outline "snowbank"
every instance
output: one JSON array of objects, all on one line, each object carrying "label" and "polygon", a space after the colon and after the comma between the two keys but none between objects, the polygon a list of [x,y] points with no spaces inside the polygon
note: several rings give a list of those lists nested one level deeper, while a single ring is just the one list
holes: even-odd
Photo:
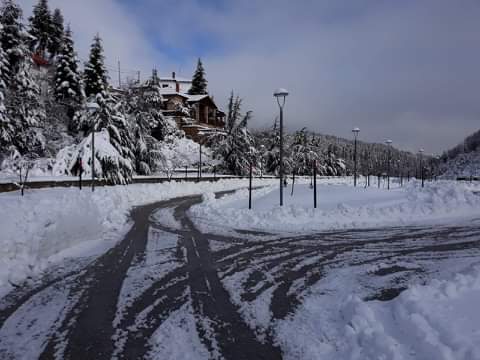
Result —
[{"label": "snowbank", "polygon": [[312,296],[307,298],[293,317],[278,324],[277,331],[278,339],[286,353],[285,359],[355,359],[359,360],[380,359],[407,360],[405,359],[468,360],[480,359],[480,313],[477,309],[480,302],[480,267],[475,267],[466,274],[459,274],[449,280],[435,280],[426,286],[414,285],[395,299],[387,302],[373,301],[367,302],[352,296],[339,304],[335,323],[326,324],[323,320],[327,318],[325,307],[319,296]]},{"label": "snowbank", "polygon": [[[118,241],[128,229],[128,213],[132,207],[183,195],[198,194],[208,191],[219,191],[247,186],[247,180],[223,180],[216,183],[184,183],[144,184],[98,188],[92,193],[88,188],[81,191],[76,188],[58,188],[26,191],[25,197],[20,197],[18,192],[0,194],[0,292],[7,290],[9,282],[16,283],[43,270],[53,262],[59,261],[65,257],[90,255],[104,251]],[[267,179],[262,183],[268,183]]]},{"label": "snowbank", "polygon": [[421,188],[420,183],[412,181],[403,188],[396,187],[389,191],[385,189],[354,187],[344,184],[334,184],[330,179],[318,185],[318,209],[313,209],[313,190],[306,184],[296,186],[293,196],[290,196],[290,187],[285,189],[285,207],[278,207],[278,186],[256,191],[253,203],[253,210],[248,210],[247,192],[243,191],[217,201],[213,196],[206,196],[206,201],[192,209],[195,220],[205,231],[215,225],[219,228],[246,229],[273,231],[307,232],[333,229],[401,225],[412,225],[428,221],[443,221],[447,219],[473,217],[480,209],[480,196],[473,190],[478,189],[471,185],[444,181],[426,184],[425,188]]}]

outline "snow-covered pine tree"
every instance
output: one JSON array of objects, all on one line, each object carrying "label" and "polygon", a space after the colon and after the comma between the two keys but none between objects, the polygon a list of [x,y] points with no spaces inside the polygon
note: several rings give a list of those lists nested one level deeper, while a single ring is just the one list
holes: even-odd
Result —
[{"label": "snow-covered pine tree", "polygon": [[33,9],[33,15],[29,19],[29,30],[28,32],[31,37],[30,41],[30,49],[33,53],[38,54],[44,58],[50,45],[51,37],[53,29],[52,17],[49,9],[47,0],[39,0]]},{"label": "snow-covered pine tree", "polygon": [[241,105],[242,101],[239,97],[235,97],[232,91],[229,99],[226,123],[224,131],[217,131],[209,135],[206,140],[206,144],[211,148],[214,156],[223,161],[223,167],[228,171],[236,175],[244,175],[248,174],[251,163],[255,164],[257,155],[255,144],[255,140],[247,128],[248,122],[251,118],[251,111],[247,112],[245,115],[241,114]]},{"label": "snow-covered pine tree", "polygon": [[45,109],[40,98],[40,89],[37,83],[33,80],[32,69],[33,64],[27,48],[25,47],[26,56],[23,61],[19,64],[19,68],[13,79],[11,87],[6,99],[9,119],[16,125],[16,134],[13,143],[22,154],[26,153],[33,154],[42,155],[45,148],[45,140],[42,131],[43,123],[45,119]]},{"label": "snow-covered pine tree", "polygon": [[135,159],[135,169],[138,175],[150,175],[155,171],[158,162],[162,156],[160,149],[160,142],[151,135],[152,129],[149,122],[149,118],[144,116],[141,112],[134,114],[133,125],[134,129],[133,130],[135,147],[134,151]]},{"label": "snow-covered pine tree", "polygon": [[313,167],[313,161],[319,159],[317,155],[316,150],[313,146],[313,144],[308,137],[308,134],[305,127],[294,134],[292,150],[292,160],[293,170],[296,174],[301,175],[311,175]]},{"label": "snow-covered pine tree", "polygon": [[115,184],[126,184],[131,182],[134,171],[135,161],[135,150],[136,146],[134,137],[133,126],[127,119],[124,103],[105,91],[89,98],[87,102],[95,102],[99,105],[99,109],[94,115],[85,107],[77,112],[74,119],[77,130],[82,130],[87,138],[91,137],[91,131],[94,125],[97,137],[101,138],[104,148],[96,147],[96,162],[100,163],[101,169],[101,173],[108,183]]},{"label": "snow-covered pine tree", "polygon": [[5,53],[8,69],[2,75],[7,87],[9,87],[13,76],[18,70],[19,64],[25,55],[23,51],[24,31],[22,20],[22,9],[12,0],[3,0],[0,12],[0,22],[2,26],[2,30],[0,33],[0,44]]},{"label": "snow-covered pine tree", "polygon": [[201,95],[208,94],[207,87],[207,81],[205,77],[205,72],[201,59],[199,58],[197,63],[197,67],[193,76],[192,81],[192,85],[188,93],[191,95]]},{"label": "snow-covered pine tree", "polygon": [[84,75],[85,93],[87,97],[94,96],[101,93],[107,89],[107,71],[104,64],[104,52],[101,39],[98,33],[94,38],[91,48],[89,57],[89,61],[85,64]]},{"label": "snow-covered pine tree", "polygon": [[74,47],[71,30],[68,26],[64,37],[64,41],[58,54],[57,59],[55,78],[55,84],[54,93],[56,100],[74,106],[81,104],[84,98],[82,83],[78,68],[78,63]]},{"label": "snow-covered pine tree", "polygon": [[10,145],[16,148],[20,153],[39,154],[43,152],[45,141],[41,129],[45,115],[45,111],[40,99],[40,89],[33,79],[31,54],[27,46],[27,36],[24,31],[22,23],[22,10],[13,0],[4,0],[0,13],[0,22],[3,27],[0,38],[1,45],[7,56],[6,61],[8,65],[8,75],[6,79],[5,103],[7,110],[7,115],[14,134]]},{"label": "snow-covered pine tree", "polygon": [[[2,47],[0,47],[0,154],[5,152],[12,143],[15,133],[14,134],[15,129],[8,116],[6,107],[5,106],[5,99],[6,85],[5,81],[6,75],[5,75],[8,71],[8,65],[5,53]],[[2,27],[0,24],[0,31],[2,31]]]},{"label": "snow-covered pine tree", "polygon": [[[280,131],[277,119],[276,119],[272,127],[268,132],[264,133],[266,151],[263,156],[263,164],[266,173],[278,175],[280,168]],[[283,159],[284,169],[285,173],[289,173],[291,168],[290,152],[290,148],[287,143],[287,138],[285,135],[284,140],[284,155]]]},{"label": "snow-covered pine tree", "polygon": [[64,24],[64,19],[60,9],[56,8],[54,11],[52,18],[52,26],[50,40],[48,48],[51,58],[55,57],[60,51],[62,47],[64,40],[65,33]]}]

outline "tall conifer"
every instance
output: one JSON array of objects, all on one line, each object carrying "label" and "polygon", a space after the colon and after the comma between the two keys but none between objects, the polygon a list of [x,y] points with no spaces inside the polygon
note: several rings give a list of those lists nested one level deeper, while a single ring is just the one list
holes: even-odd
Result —
[{"label": "tall conifer", "polygon": [[193,76],[191,89],[189,90],[189,94],[194,95],[201,95],[208,94],[207,87],[207,81],[205,78],[205,72],[201,59],[199,58],[197,63],[197,67]]},{"label": "tall conifer", "polygon": [[86,96],[88,97],[99,94],[106,90],[107,86],[107,71],[104,64],[104,52],[101,39],[98,33],[94,38],[90,51],[89,60],[85,65],[84,75],[85,91]]}]

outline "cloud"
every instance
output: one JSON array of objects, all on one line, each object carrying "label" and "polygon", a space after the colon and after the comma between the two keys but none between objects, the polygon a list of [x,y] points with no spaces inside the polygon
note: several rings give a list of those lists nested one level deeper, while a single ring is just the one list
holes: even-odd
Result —
[{"label": "cloud", "polygon": [[183,76],[192,74],[197,55],[203,57],[210,89],[219,103],[224,103],[231,89],[245,98],[245,110],[253,110],[256,126],[269,126],[279,110],[272,96],[273,89],[282,86],[290,90],[286,111],[287,128],[294,130],[306,126],[312,130],[348,137],[353,126],[361,127],[361,137],[368,141],[381,141],[391,137],[397,146],[413,150],[423,147],[429,152],[439,152],[461,141],[464,136],[478,129],[480,106],[478,99],[480,48],[478,44],[480,5],[477,1],[423,0],[390,1],[370,0],[268,0],[258,1],[236,0],[148,0],[138,1],[90,0],[82,1],[50,0],[51,4],[61,7],[75,30],[80,54],[85,54],[95,32],[99,30],[105,41],[105,48],[111,63],[120,58],[126,67],[149,69],[156,64],[162,72],[181,69]]},{"label": "cloud", "polygon": [[[50,0],[49,5],[52,10],[57,7],[61,9],[65,18],[65,22],[71,26],[74,36],[76,49],[81,60],[87,60],[92,39],[98,32],[102,38],[106,57],[106,63],[111,71],[111,80],[116,82],[117,76],[114,71],[117,67],[117,62],[121,60],[121,66],[125,72],[121,77],[136,76],[133,70],[141,70],[143,78],[151,73],[151,69],[159,63],[169,63],[168,59],[147,39],[143,30],[139,27],[137,19],[131,15],[128,8],[113,0],[84,0],[80,1],[70,0]],[[17,2],[23,7],[25,20],[30,16],[33,6],[38,0],[22,0]]]}]

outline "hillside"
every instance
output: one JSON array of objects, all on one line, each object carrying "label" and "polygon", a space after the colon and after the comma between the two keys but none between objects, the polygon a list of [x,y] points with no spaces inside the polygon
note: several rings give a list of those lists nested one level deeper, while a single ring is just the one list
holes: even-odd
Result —
[{"label": "hillside", "polygon": [[475,132],[471,135],[465,138],[463,142],[451,149],[447,151],[442,155],[441,160],[440,172],[443,178],[450,179],[454,179],[460,177],[464,177],[468,178],[473,177],[478,177],[480,174],[480,130]]}]

